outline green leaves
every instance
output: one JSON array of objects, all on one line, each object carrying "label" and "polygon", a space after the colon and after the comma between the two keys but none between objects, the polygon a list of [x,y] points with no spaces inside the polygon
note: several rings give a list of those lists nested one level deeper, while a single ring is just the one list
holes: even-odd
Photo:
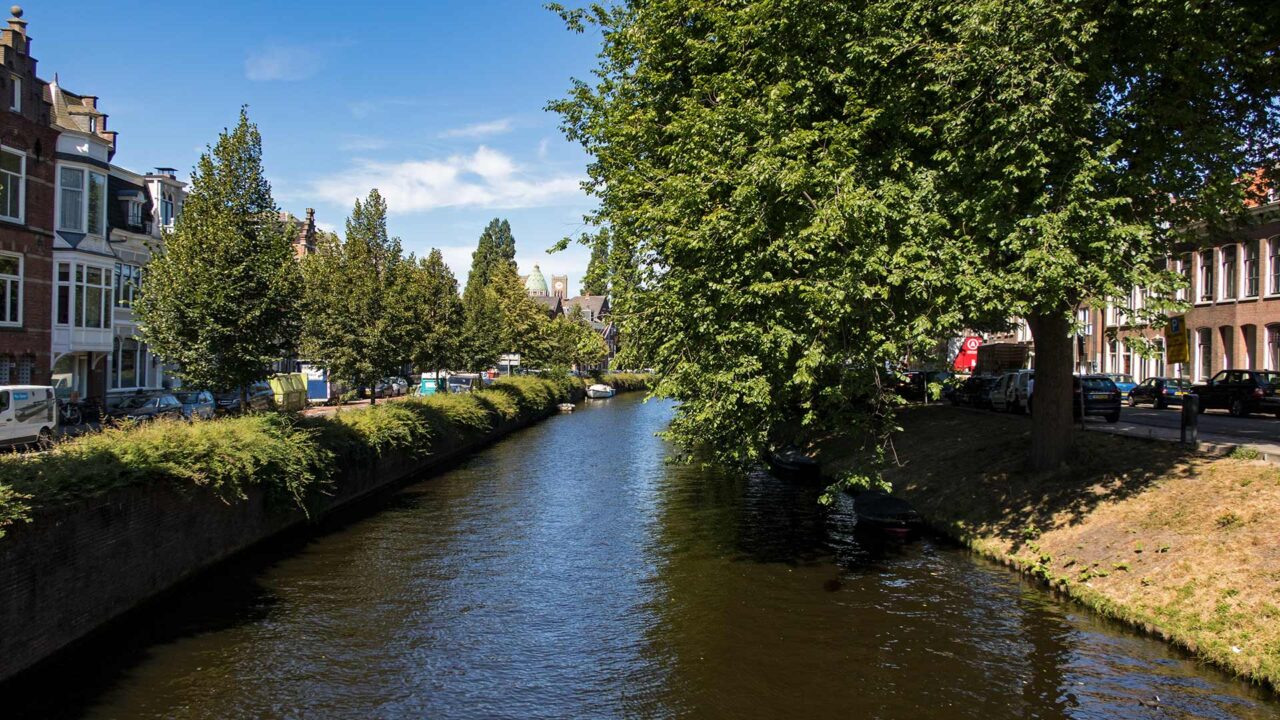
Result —
[{"label": "green leaves", "polygon": [[222,133],[214,146],[200,158],[192,176],[192,187],[173,232],[165,236],[163,249],[147,266],[147,279],[134,306],[145,339],[159,355],[178,366],[176,372],[188,385],[230,390],[266,377],[271,364],[293,354],[298,337],[301,280],[288,229],[281,223],[261,163],[261,136],[243,108],[236,128]]},{"label": "green leaves", "polygon": [[307,357],[328,369],[332,377],[352,388],[375,385],[382,377],[396,373],[410,356],[418,328],[414,300],[421,296],[414,291],[416,264],[403,257],[399,238],[389,238],[386,227],[386,203],[375,188],[363,203],[357,200],[347,221],[345,240],[329,235],[317,244],[316,252],[304,258],[302,264],[305,279],[303,351]]}]

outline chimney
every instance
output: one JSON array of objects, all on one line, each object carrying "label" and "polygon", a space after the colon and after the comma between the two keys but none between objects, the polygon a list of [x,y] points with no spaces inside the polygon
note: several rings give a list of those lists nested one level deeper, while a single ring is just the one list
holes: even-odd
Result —
[{"label": "chimney", "polygon": [[306,208],[306,218],[308,226],[314,226],[314,220],[315,212],[314,208]]}]

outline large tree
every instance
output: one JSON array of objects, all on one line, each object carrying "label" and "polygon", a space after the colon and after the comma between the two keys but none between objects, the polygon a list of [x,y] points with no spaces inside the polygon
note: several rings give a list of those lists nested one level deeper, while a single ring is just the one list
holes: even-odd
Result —
[{"label": "large tree", "polygon": [[172,232],[165,236],[162,250],[150,262],[141,296],[134,306],[144,338],[155,352],[178,366],[176,372],[186,384],[223,390],[240,389],[267,376],[272,364],[293,354],[298,339],[301,281],[290,238],[292,228],[281,222],[263,170],[261,135],[243,107],[236,127],[222,132],[214,145],[202,154],[192,174],[191,188]]},{"label": "large tree", "polygon": [[459,343],[463,322],[463,314],[456,278],[444,261],[440,251],[433,248],[428,255],[411,268],[410,279],[406,292],[412,314],[410,322],[411,361],[418,371],[437,371],[460,366]]},{"label": "large tree", "polygon": [[481,371],[495,364],[500,353],[504,352],[501,303],[493,287],[493,279],[496,273],[516,273],[514,238],[508,221],[495,218],[484,228],[472,257],[472,262],[462,299],[463,311],[463,330],[460,342],[460,355],[465,365],[472,370]]},{"label": "large tree", "polygon": [[609,279],[610,247],[608,231],[604,230],[596,234],[588,239],[591,250],[589,262],[583,278],[582,295],[608,295],[609,289]]},{"label": "large tree", "polygon": [[1139,283],[1166,295],[1175,281],[1161,271],[1164,254],[1201,220],[1214,228],[1239,214],[1245,170],[1276,161],[1279,6],[1269,2],[1171,3],[1158,1],[1061,3],[1048,0],[868,0],[856,3],[797,0],[635,0],[562,13],[573,29],[595,22],[604,39],[595,83],[578,82],[567,99],[555,103],[568,133],[593,155],[588,186],[601,201],[590,221],[609,228],[615,252],[639,263],[624,284],[614,277],[615,312],[629,338],[663,373],[657,391],[683,398],[675,434],[728,447],[760,447],[786,425],[800,425],[809,436],[845,426],[849,410],[880,394],[879,368],[959,327],[1016,315],[1028,318],[1036,340],[1037,385],[1031,457],[1037,467],[1057,466],[1070,448],[1070,322],[1077,303],[1120,294]]},{"label": "large tree", "polygon": [[314,253],[305,257],[302,264],[305,282],[303,350],[308,357],[327,369],[332,377],[352,387],[372,387],[384,376],[395,372],[410,359],[412,336],[411,274],[414,267],[403,257],[399,238],[389,237],[386,226],[386,202],[374,188],[363,203],[357,199],[347,223],[345,240],[330,236],[321,237]]}]

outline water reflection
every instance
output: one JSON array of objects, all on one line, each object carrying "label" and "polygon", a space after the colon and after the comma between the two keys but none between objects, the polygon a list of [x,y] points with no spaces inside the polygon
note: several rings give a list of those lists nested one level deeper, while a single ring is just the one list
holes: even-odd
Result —
[{"label": "water reflection", "polygon": [[20,716],[119,718],[679,717],[742,718],[857,716],[884,718],[1272,717],[1277,706],[1244,686],[1202,669],[1163,646],[1094,620],[948,545],[928,539],[905,543],[859,532],[846,499],[827,511],[816,504],[817,490],[754,472],[745,476],[664,462],[668,449],[652,435],[669,419],[671,407],[625,395],[529,429],[443,475],[406,489],[369,515],[329,527],[325,533],[223,569],[132,622],[126,634],[60,663],[3,705]]}]

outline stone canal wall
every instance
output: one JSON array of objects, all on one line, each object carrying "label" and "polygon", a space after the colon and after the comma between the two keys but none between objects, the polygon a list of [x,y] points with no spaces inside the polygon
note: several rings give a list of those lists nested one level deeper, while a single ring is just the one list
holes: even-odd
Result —
[{"label": "stone canal wall", "polygon": [[[284,503],[258,486],[248,488],[244,500],[228,503],[208,489],[167,483],[126,486],[68,504],[31,511],[30,523],[14,525],[0,541],[0,682],[9,679],[176,585],[261,542],[302,526],[356,501],[436,469],[554,413],[554,406],[499,425],[483,435],[434,444],[430,455],[416,458],[404,453],[388,453],[379,458],[339,468],[329,494],[309,501],[310,517],[297,506]],[[581,388],[575,390],[575,401],[582,398]]]}]

